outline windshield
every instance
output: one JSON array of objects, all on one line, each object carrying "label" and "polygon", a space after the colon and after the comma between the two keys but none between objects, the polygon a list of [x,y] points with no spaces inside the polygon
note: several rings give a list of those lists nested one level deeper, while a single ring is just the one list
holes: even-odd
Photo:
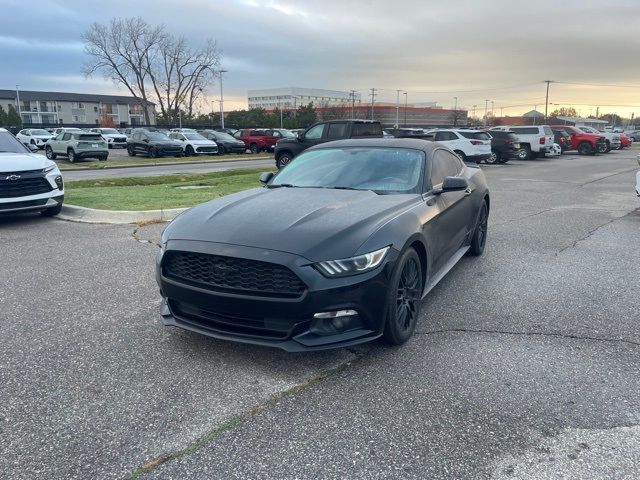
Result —
[{"label": "windshield", "polygon": [[150,140],[155,141],[169,141],[169,139],[165,134],[158,132],[147,132],[146,134]]},{"label": "windshield", "polygon": [[110,128],[104,128],[102,129],[101,130],[102,134],[119,134],[119,133],[116,129]]},{"label": "windshield", "polygon": [[268,187],[272,188],[280,186],[287,187],[326,188],[364,190],[371,190],[377,193],[419,193],[424,163],[424,154],[421,150],[366,147],[349,147],[345,148],[329,148],[303,153],[284,169],[279,172]]},{"label": "windshield", "polygon": [[81,141],[103,141],[103,138],[99,135],[101,134],[74,134],[73,137]]},{"label": "windshield", "polygon": [[184,133],[183,135],[189,140],[207,140],[205,137],[200,134],[196,133]]},{"label": "windshield", "polygon": [[276,131],[280,132],[283,138],[296,138],[296,134],[295,136],[292,132],[282,129],[284,130],[278,130]]},{"label": "windshield", "polygon": [[35,129],[37,130],[32,130],[30,131],[32,135],[37,136],[50,136],[51,134],[45,130],[41,129]]},{"label": "windshield", "polygon": [[9,132],[3,131],[5,132],[0,132],[0,153],[18,153],[22,154],[31,152]]},{"label": "windshield", "polygon": [[237,139],[236,139],[232,136],[226,133],[218,132],[216,132],[212,134],[213,136],[216,140],[237,142]]}]

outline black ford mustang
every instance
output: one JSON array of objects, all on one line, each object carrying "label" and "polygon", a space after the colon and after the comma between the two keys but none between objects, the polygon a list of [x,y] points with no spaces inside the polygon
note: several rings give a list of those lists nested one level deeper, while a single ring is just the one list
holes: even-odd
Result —
[{"label": "black ford mustang", "polygon": [[310,350],[349,346],[382,337],[391,344],[402,344],[414,333],[422,299],[465,253],[480,255],[485,247],[490,196],[482,170],[465,165],[453,152],[437,143],[414,139],[374,139],[327,142],[304,152],[275,176],[269,172],[261,176],[264,187],[237,193],[196,206],[177,217],[163,232],[160,252],[157,257],[157,278],[163,298],[161,313],[163,323],[223,339],[278,347],[291,351]]}]

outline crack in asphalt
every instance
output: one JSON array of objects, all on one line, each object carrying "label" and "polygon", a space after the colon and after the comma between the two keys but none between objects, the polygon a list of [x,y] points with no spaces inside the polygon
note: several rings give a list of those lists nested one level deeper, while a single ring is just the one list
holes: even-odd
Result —
[{"label": "crack in asphalt", "polygon": [[490,334],[508,335],[517,336],[538,336],[559,338],[563,338],[573,340],[579,340],[614,343],[622,343],[634,346],[640,347],[640,342],[618,338],[597,337],[573,334],[569,334],[545,332],[538,332],[536,331],[530,332],[503,330],[467,329],[469,328],[453,328],[449,329],[434,330],[422,332],[415,332],[414,335],[427,335],[453,333],[467,333]]},{"label": "crack in asphalt", "polygon": [[354,357],[334,367],[323,370],[309,378],[309,379],[286,390],[271,394],[267,399],[234,416],[205,435],[190,443],[185,448],[164,453],[144,463],[132,471],[126,480],[133,480],[151,472],[163,464],[199,450],[212,442],[223,433],[250,419],[267,408],[276,404],[282,399],[296,394],[308,388],[340,373],[350,366],[364,357],[365,353],[349,350]]},{"label": "crack in asphalt", "polygon": [[579,184],[580,188],[585,186],[611,177],[625,173],[635,172],[638,168],[634,167],[633,168],[627,169],[610,174],[584,183]]},{"label": "crack in asphalt", "polygon": [[557,251],[555,254],[556,257],[565,251],[576,247],[579,243],[588,239],[598,231],[598,230],[611,224],[620,218],[625,218],[624,217],[619,217],[611,219],[604,223],[591,230],[584,236],[573,241],[572,244],[566,246]]}]

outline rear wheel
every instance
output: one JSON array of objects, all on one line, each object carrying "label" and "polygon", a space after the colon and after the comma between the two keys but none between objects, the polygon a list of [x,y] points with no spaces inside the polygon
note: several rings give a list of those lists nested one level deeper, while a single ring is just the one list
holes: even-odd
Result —
[{"label": "rear wheel", "polygon": [[423,287],[423,280],[421,264],[417,252],[412,248],[408,248],[400,257],[397,262],[397,266],[392,276],[387,294],[386,311],[386,319],[383,337],[386,342],[393,345],[400,345],[406,342],[414,332],[419,314]]},{"label": "rear wheel", "polygon": [[581,142],[578,146],[578,153],[581,155],[592,155],[594,152],[594,150],[589,142]]},{"label": "rear wheel", "polygon": [[260,150],[257,144],[254,143],[250,145],[250,150],[252,154],[256,154],[259,153]]},{"label": "rear wheel", "polygon": [[291,153],[288,152],[284,152],[279,155],[276,163],[279,170],[291,162],[292,158],[293,157]]},{"label": "rear wheel", "polygon": [[130,146],[127,146],[127,151],[129,156],[136,156],[136,152],[133,146],[132,145],[128,145]]},{"label": "rear wheel", "polygon": [[195,152],[192,146],[191,145],[187,145],[185,149],[185,155],[187,156],[191,156],[195,155]]},{"label": "rear wheel", "polygon": [[517,153],[517,158],[520,160],[528,160],[530,157],[530,149],[528,146],[524,146],[519,149]]},{"label": "rear wheel", "polygon": [[472,256],[479,256],[483,253],[485,246],[487,236],[488,218],[488,210],[487,203],[483,200],[479,214],[475,230],[473,235],[468,253]]},{"label": "rear wheel", "polygon": [[485,160],[487,164],[493,164],[500,163],[500,154],[494,150],[492,150],[491,153],[490,157]]},{"label": "rear wheel", "polygon": [[97,160],[102,161],[106,161],[108,157],[107,155],[103,155],[97,158],[99,159]]},{"label": "rear wheel", "polygon": [[150,147],[148,151],[148,153],[149,157],[153,158],[157,158],[158,156],[158,152],[155,147]]},{"label": "rear wheel", "polygon": [[45,150],[45,154],[47,158],[51,160],[55,160],[57,156],[53,151],[51,147],[49,146],[47,146]]},{"label": "rear wheel", "polygon": [[71,148],[69,148],[67,152],[68,157],[68,161],[71,163],[75,163],[76,159],[76,155],[73,149]]},{"label": "rear wheel", "polygon": [[225,155],[227,153],[225,147],[223,145],[219,145],[218,148],[218,155]]}]

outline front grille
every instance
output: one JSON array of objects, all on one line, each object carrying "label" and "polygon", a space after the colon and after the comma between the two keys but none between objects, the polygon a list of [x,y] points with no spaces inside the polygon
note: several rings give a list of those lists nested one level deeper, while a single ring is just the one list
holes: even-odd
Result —
[{"label": "front grille", "polygon": [[46,199],[41,199],[26,201],[7,203],[0,203],[0,212],[4,210],[10,210],[22,208],[26,208],[43,206],[47,203],[48,199],[44,198]]},{"label": "front grille", "polygon": [[297,298],[303,294],[306,288],[304,284],[291,270],[281,265],[260,261],[192,252],[168,251],[163,261],[163,274],[167,277],[211,290],[250,295],[292,298]]},{"label": "front grille", "polygon": [[211,331],[236,335],[259,337],[271,340],[285,340],[295,333],[304,329],[303,326],[308,324],[308,321],[293,325],[289,322],[272,320],[259,317],[253,317],[216,312],[194,305],[169,299],[169,306],[172,313],[179,320]]},{"label": "front grille", "polygon": [[199,152],[217,152],[217,147],[207,146],[203,146],[205,147],[197,147],[196,151],[197,150]]},{"label": "front grille", "polygon": [[[41,170],[28,171],[11,173],[0,173],[0,198],[10,198],[34,195],[50,192],[54,189],[44,177]],[[13,177],[20,177],[15,179],[9,180]]]}]

